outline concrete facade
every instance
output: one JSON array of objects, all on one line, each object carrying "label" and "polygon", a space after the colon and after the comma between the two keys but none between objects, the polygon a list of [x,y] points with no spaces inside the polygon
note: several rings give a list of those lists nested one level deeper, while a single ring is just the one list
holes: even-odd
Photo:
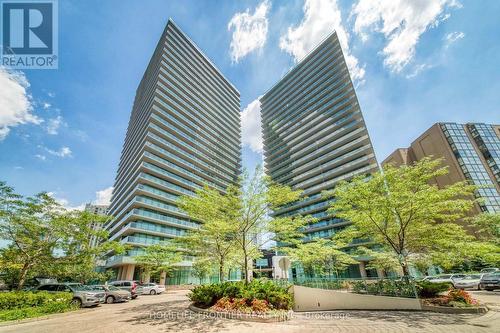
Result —
[{"label": "concrete facade", "polygon": [[[84,211],[97,215],[107,216],[109,207],[108,205],[99,205],[88,203],[85,206]],[[94,247],[98,245],[98,240],[95,236],[91,236],[89,241],[90,247]],[[102,223],[100,223],[93,222],[92,227],[95,231],[99,231],[103,227]]]},{"label": "concrete facade", "polygon": [[[197,189],[207,186],[224,192],[227,186],[235,182],[240,173],[241,161],[240,96],[236,89],[173,21],[169,19],[137,90],[115,181],[110,210],[113,219],[106,227],[112,240],[117,240],[132,247],[125,255],[110,255],[106,265],[115,269],[118,279],[149,279],[135,269],[134,257],[144,252],[144,248],[152,244],[168,243],[171,239],[183,235],[188,230],[198,227],[200,221],[194,221],[178,208],[178,198],[184,195],[193,195]],[[190,283],[189,276],[192,257],[187,253],[176,272],[186,280],[179,283]],[[161,274],[160,282],[165,283],[165,274]]]}]

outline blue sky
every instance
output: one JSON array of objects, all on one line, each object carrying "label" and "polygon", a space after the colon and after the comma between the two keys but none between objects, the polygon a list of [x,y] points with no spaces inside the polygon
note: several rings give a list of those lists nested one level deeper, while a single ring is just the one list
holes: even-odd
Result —
[{"label": "blue sky", "polygon": [[75,1],[61,0],[59,4],[59,69],[16,72],[0,69],[0,177],[25,195],[44,190],[51,192],[66,205],[74,207],[90,201],[107,201],[113,183],[136,88],[168,18],[172,18],[198,45],[240,91],[244,138],[243,163],[249,170],[261,162],[257,98],[267,90],[303,56],[332,30],[337,29],[355,82],[360,103],[379,161],[396,148],[406,146],[433,123],[439,121],[500,123],[500,2],[495,0],[476,1],[436,0],[417,1],[409,0],[374,1],[370,0],[210,1]]}]

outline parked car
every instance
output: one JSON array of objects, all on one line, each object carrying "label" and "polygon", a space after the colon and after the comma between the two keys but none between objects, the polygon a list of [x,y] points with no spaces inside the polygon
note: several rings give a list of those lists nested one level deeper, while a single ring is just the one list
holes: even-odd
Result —
[{"label": "parked car", "polygon": [[50,284],[44,284],[39,286],[34,289],[34,291],[61,292],[68,292],[73,294],[73,298],[72,303],[80,307],[88,307],[97,306],[105,301],[105,293],[100,291],[93,291],[81,284],[77,283],[52,283]]},{"label": "parked car", "polygon": [[475,289],[480,290],[480,283],[481,279],[484,274],[471,274],[473,275],[468,275],[461,279],[455,280],[454,283],[454,287],[460,289]]},{"label": "parked car", "polygon": [[497,268],[485,268],[480,271],[482,273],[492,273],[497,272],[500,270]]},{"label": "parked car", "polygon": [[495,273],[486,274],[481,278],[480,282],[480,286],[481,288],[489,291],[493,291],[495,289],[500,289],[500,272],[493,272]]},{"label": "parked car", "polygon": [[141,285],[143,290],[142,294],[147,294],[154,295],[163,293],[166,289],[164,285],[160,285],[153,283],[146,283]]},{"label": "parked car", "polygon": [[123,290],[129,291],[131,294],[131,298],[134,299],[140,294],[142,294],[142,289],[136,281],[126,280],[120,280],[118,281],[113,281],[109,283],[108,284],[116,287]]},{"label": "parked car", "polygon": [[465,277],[467,275],[465,274],[442,274],[440,275],[432,276],[428,276],[423,279],[423,281],[428,281],[434,283],[441,283],[445,282],[449,283],[453,285],[455,281]]},{"label": "parked car", "polygon": [[93,285],[91,286],[86,286],[90,289],[96,291],[100,291],[105,293],[105,303],[110,304],[117,302],[125,302],[129,301],[132,297],[130,292],[126,290],[123,290],[115,286],[111,285]]}]

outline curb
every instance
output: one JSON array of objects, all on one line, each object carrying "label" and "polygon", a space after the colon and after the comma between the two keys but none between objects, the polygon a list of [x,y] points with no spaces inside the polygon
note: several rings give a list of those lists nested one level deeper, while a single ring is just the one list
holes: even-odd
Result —
[{"label": "curb", "polygon": [[292,310],[287,312],[282,315],[256,314],[238,313],[226,312],[222,312],[205,309],[199,308],[192,304],[189,306],[189,310],[198,313],[207,315],[209,318],[218,319],[233,319],[250,322],[254,322],[269,323],[288,321],[291,317]]},{"label": "curb", "polygon": [[454,307],[434,306],[426,305],[422,305],[422,310],[424,311],[428,311],[441,313],[454,314],[484,314],[488,312],[489,308],[485,306],[473,307],[466,307],[462,308]]}]

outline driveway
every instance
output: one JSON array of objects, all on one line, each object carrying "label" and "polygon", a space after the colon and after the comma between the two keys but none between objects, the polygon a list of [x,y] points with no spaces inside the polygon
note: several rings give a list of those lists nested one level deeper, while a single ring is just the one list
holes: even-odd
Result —
[{"label": "driveway", "polygon": [[[187,291],[171,291],[165,294],[154,296],[141,296],[137,299],[128,303],[104,305],[94,309],[86,309],[66,314],[56,315],[50,318],[21,324],[0,327],[0,332],[31,333],[104,332],[108,333],[175,332],[194,332],[198,333],[221,332],[248,333],[305,332],[447,332],[493,332],[500,327],[500,312],[493,310],[485,315],[454,315],[425,312],[371,311],[336,311],[316,313],[296,313],[290,321],[279,323],[264,323],[244,322],[230,319],[210,318],[186,310],[189,303],[186,296]],[[491,298],[490,303],[498,304],[499,294],[485,294],[481,297]]]}]

